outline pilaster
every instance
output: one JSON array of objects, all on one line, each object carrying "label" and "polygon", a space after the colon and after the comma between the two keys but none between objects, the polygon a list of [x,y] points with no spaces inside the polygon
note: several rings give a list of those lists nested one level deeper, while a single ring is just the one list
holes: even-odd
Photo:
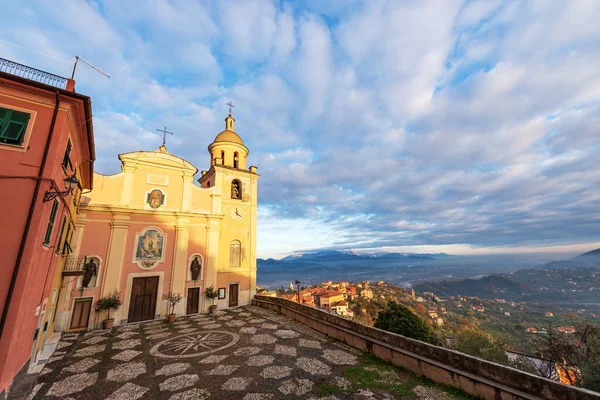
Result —
[{"label": "pilaster", "polygon": [[190,211],[191,207],[192,197],[193,196],[192,192],[194,184],[194,175],[190,174],[183,174],[183,195],[181,209],[184,213]]},{"label": "pilaster", "polygon": [[[185,292],[185,284],[187,276],[188,260],[188,249],[190,229],[190,219],[186,218],[178,218],[176,224],[176,233],[174,249],[172,272],[171,273],[171,291],[174,293],[178,293],[184,296],[188,296]],[[181,302],[175,306],[175,314],[185,314],[184,306],[185,302]]]},{"label": "pilaster", "polygon": [[[207,239],[206,262],[205,288],[212,286],[217,290],[217,279],[219,247],[220,226],[219,221],[209,218],[206,228],[207,230]],[[204,312],[208,312],[208,307],[212,304],[210,300],[205,299],[204,304]]]},{"label": "pilaster", "polygon": [[137,167],[131,166],[123,165],[122,170],[124,174],[122,191],[121,192],[120,205],[125,206],[129,206],[132,200],[134,188],[134,173]]},{"label": "pilaster", "polygon": [[101,290],[101,296],[106,296],[115,290],[119,290],[121,282],[122,272],[123,265],[128,233],[130,224],[128,215],[114,215],[110,224],[111,228],[107,255],[105,264],[104,273]]}]

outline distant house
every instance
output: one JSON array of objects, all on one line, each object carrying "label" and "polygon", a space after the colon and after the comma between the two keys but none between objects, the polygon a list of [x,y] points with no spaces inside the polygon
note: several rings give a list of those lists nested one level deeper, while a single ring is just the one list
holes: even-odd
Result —
[{"label": "distant house", "polygon": [[336,313],[341,316],[346,317],[353,317],[354,313],[353,312],[348,310],[348,306],[346,302],[344,301],[339,301],[330,305],[330,309],[331,311]]},{"label": "distant house", "polygon": [[508,317],[512,316],[511,315],[511,313],[509,312],[504,312],[504,315]]},{"label": "distant house", "polygon": [[439,317],[437,318],[435,318],[434,321],[437,325],[442,326],[444,325],[444,322],[443,318]]},{"label": "distant house", "polygon": [[548,317],[552,317],[554,316],[552,312],[545,312],[545,316]]},{"label": "distant house", "polygon": [[320,307],[329,309],[332,304],[343,301],[344,297],[343,293],[336,291],[326,291],[328,292],[315,296],[316,304]]},{"label": "distant house", "polygon": [[559,326],[557,329],[557,331],[565,334],[571,334],[575,333],[576,329],[573,327]]},{"label": "distant house", "polygon": [[429,310],[428,313],[431,318],[436,319],[438,318],[438,315],[436,311],[434,310]]},{"label": "distant house", "polygon": [[298,299],[297,294],[282,294],[278,297],[282,298],[296,302],[298,302]]},{"label": "distant house", "polygon": [[362,297],[372,299],[373,297],[373,293],[371,289],[364,288],[366,289],[361,290],[360,295]]},{"label": "distant house", "polygon": [[477,305],[472,307],[473,310],[479,312],[484,312],[485,310],[485,308],[481,305]]},{"label": "distant house", "polygon": [[531,327],[530,327],[526,329],[526,333],[530,333],[534,334],[538,333],[538,332],[537,328]]}]

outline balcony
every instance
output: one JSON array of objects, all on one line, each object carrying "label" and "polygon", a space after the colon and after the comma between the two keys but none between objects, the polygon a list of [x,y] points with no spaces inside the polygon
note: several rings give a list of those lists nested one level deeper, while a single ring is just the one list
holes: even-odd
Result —
[{"label": "balcony", "polygon": [[8,60],[0,58],[0,72],[3,72],[33,81],[51,86],[62,89],[66,89],[67,87],[68,79],[57,75],[40,70],[21,64]]},{"label": "balcony", "polygon": [[87,256],[73,256],[69,255],[71,256],[67,256],[64,267],[62,273],[62,277],[69,276],[80,276],[84,274],[83,268],[86,262]]}]

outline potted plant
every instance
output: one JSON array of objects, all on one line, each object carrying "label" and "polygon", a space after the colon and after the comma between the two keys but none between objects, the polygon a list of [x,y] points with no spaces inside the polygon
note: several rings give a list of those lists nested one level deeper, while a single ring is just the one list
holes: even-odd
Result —
[{"label": "potted plant", "polygon": [[212,299],[212,304],[213,305],[209,306],[209,310],[210,314],[215,314],[217,307],[214,303],[214,299],[218,297],[218,292],[215,290],[214,285],[209,286],[211,287],[206,288],[205,292],[205,296],[210,299]]},{"label": "potted plant", "polygon": [[122,304],[119,298],[119,293],[116,289],[112,294],[101,298],[96,302],[95,308],[96,312],[100,312],[107,309],[107,318],[103,322],[103,329],[108,329],[112,328],[113,323],[115,319],[110,317],[110,310],[113,309],[117,310]]},{"label": "potted plant", "polygon": [[181,294],[169,292],[163,296],[163,299],[167,300],[168,304],[168,310],[170,311],[167,316],[168,322],[172,324],[175,320],[176,314],[175,316],[174,310],[175,306],[180,302],[181,302],[182,298]]}]

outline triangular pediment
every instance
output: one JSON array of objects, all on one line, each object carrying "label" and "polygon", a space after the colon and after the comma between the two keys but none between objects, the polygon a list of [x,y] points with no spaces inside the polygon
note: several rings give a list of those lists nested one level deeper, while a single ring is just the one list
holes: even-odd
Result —
[{"label": "triangular pediment", "polygon": [[124,168],[131,166],[132,167],[139,165],[146,165],[178,170],[189,173],[193,175],[198,172],[198,169],[188,161],[184,159],[171,154],[165,151],[139,151],[121,154],[120,153],[119,158],[123,164]]}]

